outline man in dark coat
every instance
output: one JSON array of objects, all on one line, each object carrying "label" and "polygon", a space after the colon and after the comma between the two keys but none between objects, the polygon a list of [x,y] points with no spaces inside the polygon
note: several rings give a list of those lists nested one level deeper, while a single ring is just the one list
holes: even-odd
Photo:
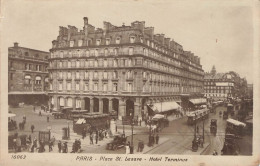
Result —
[{"label": "man in dark coat", "polygon": [[156,138],[156,144],[158,144],[159,140],[159,135],[157,133]]},{"label": "man in dark coat", "polygon": [[58,144],[59,153],[61,153],[61,141],[59,141]]},{"label": "man in dark coat", "polygon": [[35,129],[34,125],[31,125],[31,130],[33,134],[34,131],[34,127]]}]

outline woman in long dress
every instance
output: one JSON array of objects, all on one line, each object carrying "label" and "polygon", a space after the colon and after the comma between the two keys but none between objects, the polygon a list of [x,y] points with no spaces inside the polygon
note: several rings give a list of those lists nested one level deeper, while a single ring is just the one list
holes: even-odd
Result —
[{"label": "woman in long dress", "polygon": [[124,147],[126,147],[126,154],[130,154],[130,148],[128,144]]}]

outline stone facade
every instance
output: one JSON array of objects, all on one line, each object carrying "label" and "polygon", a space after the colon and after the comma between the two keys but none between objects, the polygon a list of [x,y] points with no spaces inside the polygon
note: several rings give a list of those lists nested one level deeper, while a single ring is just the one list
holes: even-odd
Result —
[{"label": "stone facade", "polygon": [[52,43],[50,63],[50,90],[49,92],[50,102],[56,108],[63,106],[70,106],[77,109],[85,109],[94,112],[107,113],[113,110],[117,111],[119,119],[123,116],[130,116],[132,109],[135,116],[141,116],[142,111],[146,113],[146,105],[149,103],[167,101],[181,101],[181,94],[201,94],[203,91],[203,77],[204,73],[200,64],[200,58],[188,51],[184,51],[181,45],[169,38],[165,38],[164,34],[154,34],[154,27],[145,27],[145,22],[134,21],[130,26],[115,26],[108,22],[104,22],[104,29],[96,28],[88,23],[88,18],[85,17],[83,30],[78,30],[75,26],[60,27],[59,36]]},{"label": "stone facade", "polygon": [[225,73],[216,73],[216,69],[213,65],[212,71],[209,73],[205,73],[204,80],[204,91],[205,97],[210,98],[214,100],[225,100],[229,98],[237,98],[237,97],[241,98],[246,96],[247,88],[247,82],[245,78],[240,78],[240,76],[236,73],[232,71]]},{"label": "stone facade", "polygon": [[[46,99],[46,93],[45,93],[48,89],[48,70],[47,72],[48,64],[49,52],[46,52],[18,46],[18,43],[14,43],[14,46],[8,48],[8,86],[9,98],[10,102],[14,102],[13,104],[20,102],[28,102],[21,99],[23,98],[29,100],[31,99],[24,96],[31,96],[32,99],[37,95],[45,95]],[[12,99],[16,99],[20,101],[12,101]]]}]

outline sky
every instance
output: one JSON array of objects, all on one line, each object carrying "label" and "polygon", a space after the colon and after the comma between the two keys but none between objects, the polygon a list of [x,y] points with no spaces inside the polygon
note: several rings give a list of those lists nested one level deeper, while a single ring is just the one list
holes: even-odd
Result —
[{"label": "sky", "polygon": [[246,77],[248,83],[253,83],[253,50],[254,46],[253,37],[254,33],[253,24],[253,12],[250,4],[244,3],[235,4],[230,1],[209,1],[201,3],[191,3],[192,1],[173,1],[163,0],[159,1],[147,0],[104,0],[96,1],[92,0],[84,1],[59,0],[55,1],[47,0],[38,1],[28,0],[9,0],[4,1],[1,16],[2,31],[1,33],[2,55],[7,54],[7,48],[13,46],[13,42],[18,42],[20,46],[47,51],[51,48],[51,42],[57,38],[59,30],[59,26],[73,25],[81,29],[83,28],[83,17],[89,17],[89,23],[98,28],[103,28],[103,21],[111,22],[113,25],[120,26],[123,24],[128,25],[135,21],[145,21],[146,26],[155,28],[155,33],[165,34],[165,37],[170,37],[183,46],[185,51],[190,51],[201,58],[201,63],[205,72],[209,72],[214,64],[218,72],[236,71],[241,77]]}]

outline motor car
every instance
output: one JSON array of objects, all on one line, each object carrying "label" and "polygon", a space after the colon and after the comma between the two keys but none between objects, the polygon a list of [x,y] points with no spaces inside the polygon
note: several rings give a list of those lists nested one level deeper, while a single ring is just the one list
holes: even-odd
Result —
[{"label": "motor car", "polygon": [[116,135],[112,141],[113,142],[108,143],[106,149],[109,150],[116,150],[125,146],[127,138],[126,139],[125,134],[119,134],[121,135]]}]

